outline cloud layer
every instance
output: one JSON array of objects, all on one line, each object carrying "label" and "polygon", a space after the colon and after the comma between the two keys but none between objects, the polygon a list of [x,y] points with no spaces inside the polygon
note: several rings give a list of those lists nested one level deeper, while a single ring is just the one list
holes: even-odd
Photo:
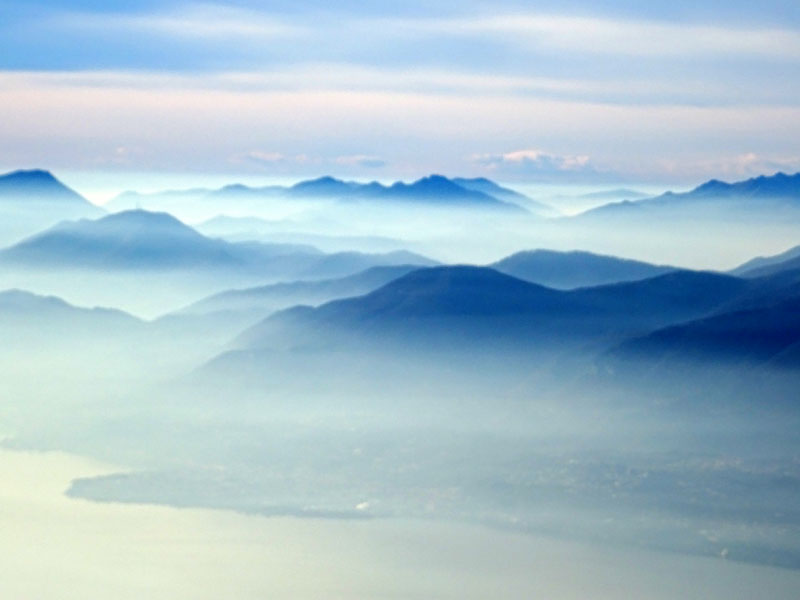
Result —
[{"label": "cloud layer", "polygon": [[722,17],[717,3],[658,2],[636,7],[627,2],[541,2],[533,12],[528,3],[502,0],[489,7],[481,2],[408,3],[389,11],[377,4],[346,2],[334,9],[320,2],[277,2],[264,9],[262,3],[78,2],[57,1],[26,3],[10,0],[7,15],[0,23],[0,108],[1,162],[8,166],[36,165],[81,168],[104,163],[142,169],[245,169],[303,173],[314,167],[380,176],[421,174],[430,170],[525,177],[688,179],[732,168],[738,157],[759,156],[740,169],[794,164],[794,135],[800,124],[800,14],[784,4],[731,2]]}]

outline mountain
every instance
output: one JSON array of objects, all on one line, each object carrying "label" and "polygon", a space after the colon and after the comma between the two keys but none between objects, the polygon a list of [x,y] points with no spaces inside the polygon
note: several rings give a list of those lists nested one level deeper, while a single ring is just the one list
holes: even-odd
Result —
[{"label": "mountain", "polygon": [[675,270],[674,267],[656,265],[633,260],[595,254],[582,251],[562,252],[538,249],[516,253],[490,265],[495,270],[524,280],[555,288],[564,289],[595,286],[626,281],[641,280]]},{"label": "mountain", "polygon": [[757,277],[770,275],[789,270],[800,269],[800,246],[796,246],[780,254],[767,257],[758,257],[744,263],[731,271],[731,274],[747,277]]},{"label": "mountain", "polygon": [[483,193],[491,196],[499,200],[518,203],[523,202],[532,202],[532,200],[524,195],[511,189],[501,186],[486,178],[480,177],[478,178],[453,178],[452,182],[462,188]]},{"label": "mountain", "polygon": [[45,296],[34,294],[23,290],[13,289],[0,292],[0,319],[20,323],[28,316],[32,317],[39,321],[50,321],[63,319],[73,324],[82,324],[91,319],[102,326],[111,324],[130,325],[141,323],[138,319],[124,312],[112,309],[102,308],[84,308],[76,307],[55,296]]},{"label": "mountain", "polygon": [[168,214],[135,210],[112,214],[100,219],[64,222],[1,251],[0,264],[8,268],[73,269],[93,270],[97,272],[129,270],[178,273],[205,280],[213,287],[204,289],[205,293],[238,285],[281,279],[320,279],[347,276],[378,265],[430,265],[434,262],[420,255],[402,251],[372,254],[349,252],[325,254],[310,246],[248,242],[233,243],[204,236]]},{"label": "mountain", "polygon": [[245,333],[239,342],[246,348],[257,348],[262,343],[279,343],[288,338],[294,343],[325,343],[326,334],[344,343],[375,341],[385,344],[392,339],[422,342],[440,340],[469,345],[498,342],[531,347],[540,342],[568,344],[576,339],[621,338],[633,332],[651,330],[665,325],[706,315],[716,307],[747,290],[748,282],[734,277],[702,272],[678,271],[641,281],[567,291],[560,291],[524,281],[485,267],[453,266],[415,270],[364,296],[330,302],[315,309],[304,307],[278,313]]},{"label": "mountain", "polygon": [[0,244],[7,244],[48,227],[62,220],[101,216],[105,212],[62,183],[49,172],[42,170],[20,170],[0,176]]},{"label": "mountain", "polygon": [[198,301],[172,314],[176,316],[191,316],[227,313],[239,315],[242,322],[247,321],[252,324],[264,318],[273,312],[297,305],[317,305],[339,298],[359,296],[372,291],[420,267],[412,265],[372,267],[356,274],[341,278],[312,281],[296,281],[223,292]]},{"label": "mountain", "polygon": [[[770,176],[761,176],[734,183],[728,183],[717,180],[711,180],[687,192],[681,193],[667,192],[660,196],[634,201],[625,201],[608,204],[590,210],[574,217],[580,219],[594,218],[637,217],[651,218],[655,215],[671,216],[671,212],[678,216],[685,217],[693,215],[697,217],[706,216],[705,211],[719,209],[743,211],[761,218],[769,215],[752,211],[777,210],[790,210],[795,217],[800,213],[800,173],[789,175],[780,172]],[[709,216],[718,216],[722,218],[731,218],[732,214],[711,212]]]},{"label": "mountain", "polygon": [[351,182],[345,182],[329,176],[324,176],[317,179],[299,182],[288,189],[287,193],[294,196],[311,197],[323,197],[332,198],[351,195],[355,192],[364,188],[364,185]]},{"label": "mountain", "polygon": [[134,210],[109,215],[100,219],[64,222],[0,252],[0,262],[38,266],[102,267],[111,268],[169,268],[193,266],[212,267],[240,267],[245,261],[244,253],[237,247],[226,242],[206,238],[168,214]]},{"label": "mountain", "polygon": [[[397,201],[412,201],[446,205],[461,204],[468,206],[522,210],[518,205],[503,201],[487,193],[464,187],[441,175],[432,175],[408,184],[397,182],[377,193],[378,196]],[[373,191],[368,191],[366,195],[373,195]]]},{"label": "mountain", "polygon": [[432,175],[410,183],[396,182],[388,186],[377,182],[363,183],[341,180],[328,176],[300,182],[290,187],[271,186],[263,187],[250,187],[239,184],[229,185],[217,190],[206,190],[202,189],[165,192],[161,194],[139,194],[127,192],[110,201],[106,207],[113,210],[142,207],[173,212],[192,211],[206,213],[215,205],[219,214],[219,203],[223,202],[227,204],[223,212],[258,214],[259,206],[274,199],[349,202],[415,203],[432,206],[460,206],[466,208],[480,208],[519,211],[526,211],[514,201],[526,199],[526,204],[546,210],[545,205],[539,205],[519,194],[485,179],[466,180],[461,178],[462,185],[441,175]]},{"label": "mountain", "polygon": [[20,290],[7,290],[0,293],[0,325],[8,339],[15,340],[0,351],[0,355],[13,357],[20,349],[28,347],[39,354],[52,347],[70,348],[70,352],[79,353],[85,350],[82,345],[86,340],[104,340],[113,341],[114,337],[136,335],[143,332],[145,324],[131,315],[117,310],[102,308],[82,308],[74,306],[55,296],[43,296]]},{"label": "mountain", "polygon": [[20,170],[0,176],[0,202],[19,201],[42,202],[57,202],[68,205],[80,206],[86,208],[90,208],[94,206],[77,193],[63,184],[47,171],[41,170]]},{"label": "mountain", "polygon": [[300,276],[305,279],[321,279],[343,277],[356,273],[377,265],[384,266],[402,266],[429,267],[439,263],[426,257],[409,251],[399,250],[383,253],[371,254],[347,251],[334,253],[322,256],[306,269],[300,272]]},{"label": "mountain", "polygon": [[774,361],[789,366],[800,367],[800,355],[796,352],[800,347],[800,295],[768,306],[724,313],[657,330],[645,336],[628,341],[615,350],[615,356],[631,359],[641,359],[660,365],[667,364],[688,363],[696,366],[708,363],[762,364]]}]

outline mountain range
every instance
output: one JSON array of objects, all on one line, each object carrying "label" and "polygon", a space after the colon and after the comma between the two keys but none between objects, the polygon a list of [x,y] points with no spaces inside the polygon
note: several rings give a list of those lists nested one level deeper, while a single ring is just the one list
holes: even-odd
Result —
[{"label": "mountain range", "polygon": [[[733,183],[728,183],[717,180],[710,180],[687,192],[680,193],[668,192],[656,197],[610,203],[591,209],[572,218],[581,220],[594,219],[613,219],[620,218],[651,219],[668,216],[691,218],[716,217],[722,222],[741,213],[757,218],[786,217],[797,218],[800,214],[800,173],[792,175],[779,172],[771,176],[764,175]],[[720,213],[717,209],[729,211]]]},{"label": "mountain range", "polygon": [[530,283],[485,267],[449,266],[415,270],[364,296],[334,301],[316,308],[300,307],[278,313],[243,334],[238,341],[241,348],[256,349],[289,338],[293,344],[302,339],[308,344],[330,344],[331,340],[359,346],[369,339],[379,339],[388,345],[390,339],[425,344],[430,341],[448,344],[500,342],[520,347],[534,347],[540,342],[561,344],[609,337],[619,339],[637,332],[646,332],[665,325],[706,315],[717,306],[741,294],[749,282],[730,276],[706,272],[676,271],[645,280],[569,291],[561,291]]},{"label": "mountain range", "polygon": [[388,356],[389,363],[402,357],[405,365],[415,357],[425,364],[466,354],[488,358],[498,352],[524,358],[530,369],[541,369],[541,360],[562,360],[566,355],[572,365],[582,361],[582,370],[609,352],[620,372],[638,373],[640,362],[669,365],[679,356],[691,361],[701,352],[709,361],[726,364],[733,359],[757,364],[794,360],[800,348],[800,326],[796,325],[800,296],[800,272],[789,278],[785,272],[768,277],[744,278],[713,272],[674,270],[645,279],[569,290],[558,290],[527,282],[487,267],[449,266],[414,270],[362,296],[332,301],[317,307],[301,306],[278,312],[240,334],[231,345],[232,349],[211,362],[208,368],[236,372],[238,368],[250,369],[285,352],[299,356],[318,356],[344,353],[367,357]]},{"label": "mountain range", "polygon": [[434,262],[421,256],[401,251],[383,254],[365,254],[353,252],[325,254],[310,246],[287,244],[233,243],[207,237],[168,214],[134,210],[112,214],[96,220],[66,221],[0,251],[0,264],[10,267],[133,270],[238,271],[255,275],[306,278],[310,279],[340,276],[357,272],[371,266],[386,264],[407,264],[430,265]]},{"label": "mountain range", "polygon": [[396,182],[388,186],[377,182],[364,183],[345,181],[328,176],[300,182],[289,187],[278,186],[250,187],[239,184],[230,185],[216,190],[187,190],[142,195],[131,191],[121,194],[106,205],[109,210],[129,209],[140,206],[149,208],[168,209],[177,203],[218,201],[222,200],[232,203],[267,199],[328,200],[340,202],[363,202],[371,205],[390,204],[469,208],[524,212],[528,210],[548,212],[549,208],[509,189],[483,178],[470,179],[462,178],[452,179],[439,175],[431,175],[410,183]]}]

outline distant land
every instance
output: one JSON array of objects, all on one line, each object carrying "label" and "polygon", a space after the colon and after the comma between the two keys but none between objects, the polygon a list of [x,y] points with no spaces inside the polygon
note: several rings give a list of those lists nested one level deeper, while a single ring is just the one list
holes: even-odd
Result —
[{"label": "distant land", "polygon": [[236,201],[249,201],[259,198],[281,198],[286,199],[329,200],[340,202],[379,202],[395,204],[416,204],[435,207],[448,206],[468,208],[523,212],[533,211],[552,212],[552,209],[521,194],[483,178],[468,179],[462,178],[450,179],[441,175],[430,175],[412,183],[396,182],[387,186],[378,182],[362,183],[342,180],[329,176],[303,181],[288,187],[277,186],[251,187],[239,184],[229,185],[216,190],[197,189],[146,194],[126,192],[111,200],[106,206],[109,210],[129,209],[138,206],[148,207],[170,202],[219,200]]},{"label": "distant land", "polygon": [[459,344],[481,340],[532,349],[539,345],[560,345],[611,335],[624,338],[626,333],[653,329],[684,320],[703,316],[748,289],[748,281],[730,276],[706,272],[676,271],[645,280],[566,291],[560,291],[524,281],[485,267],[448,266],[415,270],[364,296],[330,302],[316,309],[300,308],[277,313],[240,337],[240,347],[255,349],[282,339],[325,345],[327,339],[335,339],[346,345],[364,343],[365,336],[388,343],[391,339],[441,342]]},{"label": "distant land", "polygon": [[717,180],[708,181],[690,191],[681,193],[667,192],[657,197],[609,203],[592,209],[570,218],[583,220],[592,219],[637,218],[647,219],[658,216],[677,216],[681,218],[706,217],[725,219],[744,214],[757,217],[768,217],[777,210],[781,211],[781,216],[786,216],[786,210],[794,218],[800,217],[800,173],[789,175],[780,172],[770,176],[765,175],[733,183],[728,183]]},{"label": "distant land", "polygon": [[91,269],[221,271],[229,275],[236,272],[267,276],[287,276],[312,279],[348,275],[375,265],[412,264],[429,267],[434,261],[409,252],[399,251],[382,254],[366,254],[355,252],[325,254],[313,247],[293,244],[233,243],[206,237],[169,214],[134,210],[112,214],[96,220],[66,221],[0,251],[0,264],[7,267]]},{"label": "distant land", "polygon": [[566,289],[592,286],[644,279],[675,270],[676,267],[657,265],[634,260],[596,254],[583,251],[562,252],[542,249],[522,251],[507,257],[489,266],[503,273],[528,281],[553,288]]},{"label": "distant land", "polygon": [[41,230],[65,219],[96,218],[106,213],[44,170],[34,169],[16,171],[0,176],[0,245],[4,245]]}]

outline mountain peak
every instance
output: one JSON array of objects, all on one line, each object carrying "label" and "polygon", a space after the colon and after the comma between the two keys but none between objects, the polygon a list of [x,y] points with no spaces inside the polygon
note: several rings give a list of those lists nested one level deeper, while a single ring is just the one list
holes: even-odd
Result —
[{"label": "mountain peak", "polygon": [[8,181],[16,181],[21,182],[25,181],[36,182],[41,182],[58,183],[58,181],[53,174],[49,171],[41,169],[29,169],[27,170],[17,170],[2,176],[2,179]]}]

